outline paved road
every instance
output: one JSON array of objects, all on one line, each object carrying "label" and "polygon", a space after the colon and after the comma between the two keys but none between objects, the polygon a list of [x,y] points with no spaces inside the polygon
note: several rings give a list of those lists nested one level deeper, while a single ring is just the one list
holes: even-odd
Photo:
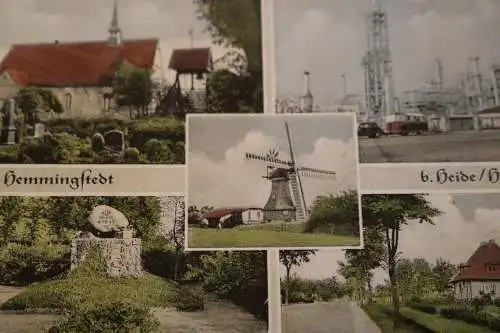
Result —
[{"label": "paved road", "polygon": [[371,320],[362,309],[353,302],[347,301],[337,301],[328,303],[298,304],[283,306],[282,311],[282,333],[302,333],[306,332],[311,333],[381,333],[380,329]]},{"label": "paved road", "polygon": [[385,138],[373,139],[361,138],[359,142],[360,158],[360,163],[401,162],[467,162],[500,161],[500,131],[496,130],[478,132],[474,131],[455,132],[443,134],[431,134],[419,136],[392,136]]}]

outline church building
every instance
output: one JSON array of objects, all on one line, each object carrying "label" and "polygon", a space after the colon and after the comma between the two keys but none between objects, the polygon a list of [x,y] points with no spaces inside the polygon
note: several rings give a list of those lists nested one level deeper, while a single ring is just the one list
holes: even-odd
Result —
[{"label": "church building", "polygon": [[37,43],[29,44],[14,44],[0,64],[0,100],[13,97],[21,89],[27,87],[37,87],[50,89],[61,102],[65,117],[92,117],[104,114],[113,107],[111,88],[113,79],[120,66],[125,63],[136,67],[150,70],[154,72],[161,72],[162,62],[158,39],[142,39],[128,40],[122,38],[122,32],[118,23],[118,7],[115,1],[113,11],[108,40],[98,41]]}]

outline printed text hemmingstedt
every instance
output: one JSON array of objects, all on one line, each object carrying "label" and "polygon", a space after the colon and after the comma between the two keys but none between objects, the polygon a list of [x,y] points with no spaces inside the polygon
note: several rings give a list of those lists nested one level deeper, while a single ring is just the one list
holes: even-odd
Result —
[{"label": "printed text hemmingstedt", "polygon": [[61,176],[59,173],[52,176],[26,176],[18,175],[17,171],[11,170],[7,171],[4,175],[3,180],[4,185],[8,187],[19,185],[65,185],[72,190],[83,190],[86,185],[109,185],[113,184],[115,180],[113,175],[104,175],[100,172],[95,174],[91,169],[84,169],[79,176]]}]

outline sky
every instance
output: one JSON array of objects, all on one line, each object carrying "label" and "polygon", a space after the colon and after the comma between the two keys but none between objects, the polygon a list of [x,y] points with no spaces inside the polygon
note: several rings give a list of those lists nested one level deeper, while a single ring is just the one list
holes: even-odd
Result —
[{"label": "sky", "polygon": [[[2,0],[2,9],[0,13],[0,58],[3,58],[13,43],[31,43],[61,41],[107,40],[108,35],[108,29],[110,25],[114,0],[94,0],[78,1],[56,0]],[[205,32],[206,22],[197,20],[196,8],[190,0],[118,0],[119,10],[119,23],[124,39],[147,38],[160,38],[161,55],[166,78],[171,82],[174,78],[174,73],[168,69],[168,64],[172,50],[176,48],[189,48],[191,43],[188,30],[193,29],[193,47],[212,47],[212,53],[214,61],[224,55],[225,50],[220,47],[212,45],[210,36]]]},{"label": "sky", "polygon": [[[347,94],[363,94],[364,86],[364,77],[361,62],[366,50],[366,30],[365,17],[373,5],[372,0],[274,0],[274,24],[275,38],[277,98],[296,97],[304,92],[302,74],[305,69],[311,71],[311,88],[317,104],[324,105],[342,97],[343,93],[342,74],[346,76]],[[490,75],[488,70],[493,63],[500,63],[500,36],[498,32],[500,28],[500,0],[380,0],[387,13],[395,90],[397,95],[403,91],[424,86],[427,81],[437,76],[435,58],[440,58],[443,65],[445,86],[454,86],[461,72],[466,72],[470,57],[477,56],[481,58],[481,68],[484,75]]]},{"label": "sky", "polygon": [[[500,219],[500,194],[474,194],[446,195],[441,194],[437,195],[429,195],[428,198],[432,205],[445,213],[434,219],[436,225],[420,224],[415,221],[411,221],[408,226],[403,227],[400,236],[400,249],[402,257],[413,258],[423,258],[432,263],[440,257],[454,264],[466,262],[481,242],[493,239],[500,245],[500,229],[498,223]],[[344,259],[343,251],[337,250],[322,250],[312,257],[310,262],[295,270],[298,275],[305,278],[320,279],[335,275],[340,277],[337,272],[338,268],[337,262]],[[388,276],[384,271],[376,270],[374,279],[374,283],[382,283]],[[285,269],[281,266],[282,275]]]},{"label": "sky", "polygon": [[355,120],[352,114],[305,114],[271,116],[259,115],[192,116],[188,118],[187,131],[188,205],[223,207],[245,207],[249,206],[264,207],[271,186],[268,180],[262,178],[266,173],[266,164],[256,161],[245,161],[245,152],[265,155],[272,148],[279,150],[279,158],[288,159],[289,153],[284,122],[289,124],[296,163],[304,166],[337,172],[335,180],[328,180],[312,178],[302,178],[305,197],[308,207],[317,195],[334,194],[342,190],[357,189],[357,141],[354,137],[355,129]]}]

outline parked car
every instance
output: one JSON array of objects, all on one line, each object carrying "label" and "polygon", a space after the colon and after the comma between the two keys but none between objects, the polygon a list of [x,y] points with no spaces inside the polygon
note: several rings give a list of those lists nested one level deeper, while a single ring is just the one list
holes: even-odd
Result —
[{"label": "parked car", "polygon": [[385,134],[382,128],[375,122],[363,122],[359,124],[358,129],[358,137],[362,137],[375,138],[379,137]]}]

